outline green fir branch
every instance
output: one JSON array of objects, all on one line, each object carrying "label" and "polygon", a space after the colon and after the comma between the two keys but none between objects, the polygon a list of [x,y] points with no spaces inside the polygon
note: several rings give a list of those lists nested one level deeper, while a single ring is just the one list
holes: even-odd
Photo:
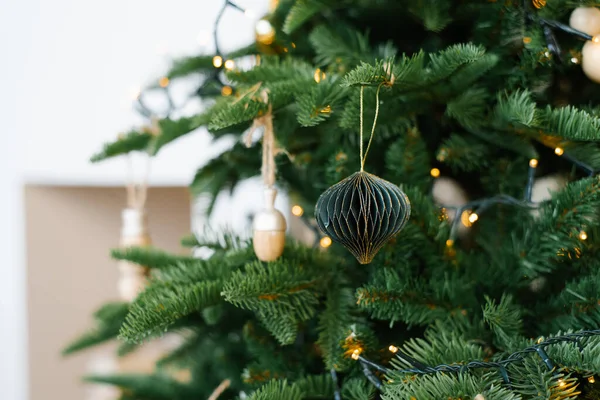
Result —
[{"label": "green fir branch", "polygon": [[343,399],[354,400],[374,400],[377,393],[377,389],[365,379],[356,378],[352,378],[345,381],[342,387],[342,395]]},{"label": "green fir branch", "polygon": [[94,317],[96,324],[95,328],[89,331],[70,343],[62,352],[63,355],[69,355],[116,338],[129,310],[129,304],[122,302],[107,303],[94,313]]},{"label": "green fir branch", "polygon": [[329,79],[324,82],[314,85],[309,92],[302,93],[296,97],[298,123],[303,127],[315,126],[331,117],[331,115],[337,112],[341,100],[346,94],[346,90],[338,85],[336,81]]},{"label": "green fir branch", "polygon": [[351,324],[350,315],[354,301],[354,297],[351,290],[347,288],[340,287],[339,284],[336,284],[326,293],[325,308],[319,317],[319,327],[318,325],[319,337],[317,343],[322,351],[325,364],[327,370],[336,369],[341,365],[341,358],[343,351],[341,344],[343,340],[348,334],[348,328]]},{"label": "green fir branch", "polygon": [[291,34],[303,25],[314,16],[318,14],[329,6],[330,2],[315,0],[296,0],[287,15],[282,28],[284,33]]},{"label": "green fir branch", "polygon": [[209,55],[202,55],[198,56],[194,56],[181,58],[175,60],[166,75],[170,79],[185,77],[195,73],[200,73],[211,72],[214,70],[213,61],[213,56]]},{"label": "green fir branch", "polygon": [[583,226],[597,224],[600,219],[599,209],[600,205],[600,181],[598,177],[593,177],[571,183],[567,187],[553,195],[551,200],[542,204],[540,208],[540,216],[534,225],[526,231],[525,239],[519,243],[516,249],[520,263],[529,277],[533,278],[543,273],[547,273],[558,267],[557,263],[564,254],[580,246],[579,232]]},{"label": "green fir branch", "polygon": [[188,256],[174,255],[153,247],[134,247],[120,248],[111,250],[111,257],[114,259],[128,261],[145,267],[161,269],[180,263],[194,263],[198,262],[198,259]]},{"label": "green fir branch", "polygon": [[320,399],[327,400],[333,398],[334,388],[334,384],[330,374],[323,374],[319,375],[307,375],[295,381],[294,384],[302,393],[303,399]]},{"label": "green fir branch", "polygon": [[225,283],[222,293],[226,301],[242,308],[251,310],[263,315],[291,315],[294,320],[301,321],[309,319],[314,313],[317,302],[317,294],[323,283],[319,281],[319,277],[311,271],[298,268],[296,263],[286,260],[278,260],[278,261],[266,264],[257,261],[246,264],[244,271],[235,271]]},{"label": "green fir branch", "polygon": [[392,372],[391,377],[395,382],[384,386],[384,392],[382,396],[382,400],[401,400],[422,399],[436,399],[475,398],[479,393],[487,400],[520,400],[519,396],[509,389],[499,385],[494,385],[494,381],[495,375],[487,374],[482,376],[469,374],[441,374],[427,375],[414,379],[404,379],[403,375],[395,374]]},{"label": "green fir branch", "polygon": [[164,374],[143,375],[139,374],[129,374],[125,375],[85,376],[84,381],[93,383],[108,384],[118,387],[129,395],[137,399],[167,400],[191,398],[194,392],[193,388],[183,384]]},{"label": "green fir branch", "polygon": [[101,151],[93,155],[90,160],[92,162],[99,162],[114,157],[127,154],[133,151],[146,151],[151,140],[154,137],[149,133],[135,131],[131,131],[119,137],[116,141],[105,144]]},{"label": "green fir branch", "polygon": [[430,172],[431,166],[428,151],[424,140],[420,131],[415,127],[406,130],[406,133],[396,140],[389,148],[386,152],[385,158],[387,170],[386,179],[396,184],[404,184],[416,187],[425,191],[430,183]]},{"label": "green fir branch", "polygon": [[300,388],[292,384],[288,384],[286,380],[279,381],[277,380],[273,380],[262,386],[251,395],[247,400],[272,400],[276,399],[281,400],[302,400],[302,394]]},{"label": "green fir branch", "polygon": [[140,342],[149,337],[162,334],[179,319],[194,312],[200,311],[204,308],[218,303],[220,299],[221,283],[214,281],[205,281],[188,284],[154,281],[145,291],[140,294],[132,304],[119,335],[122,339],[132,342]]},{"label": "green fir branch", "polygon": [[464,135],[453,133],[447,139],[443,141],[436,155],[437,160],[449,166],[454,172],[463,171],[468,172],[480,170],[488,167],[491,154],[491,150],[490,146],[483,143],[476,137],[468,137]]},{"label": "green fir branch", "polygon": [[445,110],[446,115],[456,120],[465,128],[480,126],[484,120],[486,108],[486,102],[488,98],[488,94],[486,90],[482,88],[474,88],[465,91],[449,101]]},{"label": "green fir branch", "polygon": [[450,0],[420,0],[411,2],[408,8],[409,12],[419,19],[420,21],[427,30],[435,32],[439,32],[445,28],[451,21],[450,11],[452,7]]},{"label": "green fir branch", "polygon": [[172,120],[168,118],[159,121],[159,135],[153,136],[148,145],[148,150],[151,155],[157,155],[160,150],[166,145],[193,131],[200,126],[208,124],[209,120],[209,114],[202,114],[192,117],[183,117],[177,120]]},{"label": "green fir branch", "polygon": [[310,34],[309,39],[316,54],[315,61],[315,65],[330,65],[339,62],[341,59],[345,65],[350,68],[366,60],[371,61],[376,57],[370,48],[368,35],[358,31],[348,25],[339,22],[337,25],[320,25],[313,30]]},{"label": "green fir branch", "polygon": [[513,299],[510,295],[503,295],[498,303],[494,300],[486,296],[486,303],[483,309],[483,313],[484,321],[492,328],[496,341],[502,349],[507,349],[514,338],[520,335],[522,331],[522,311],[514,304]]}]

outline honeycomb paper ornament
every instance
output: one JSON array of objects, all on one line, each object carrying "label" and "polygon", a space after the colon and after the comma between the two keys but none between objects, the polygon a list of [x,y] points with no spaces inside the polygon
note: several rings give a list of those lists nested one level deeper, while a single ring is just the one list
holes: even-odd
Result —
[{"label": "honeycomb paper ornament", "polygon": [[317,223],[320,229],[334,240],[347,248],[357,259],[362,264],[369,264],[376,254],[387,241],[401,230],[409,219],[411,209],[408,197],[395,185],[370,173],[359,171],[329,188],[320,197],[317,202],[315,214]]}]

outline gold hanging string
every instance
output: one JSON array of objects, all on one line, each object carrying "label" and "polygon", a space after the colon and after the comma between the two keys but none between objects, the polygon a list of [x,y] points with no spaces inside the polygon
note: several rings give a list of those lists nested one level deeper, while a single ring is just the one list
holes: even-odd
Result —
[{"label": "gold hanging string", "polygon": [[363,110],[364,84],[360,90],[360,151],[361,167],[361,171],[364,171],[364,166],[369,150],[371,146],[378,117],[379,109],[379,96],[380,90],[384,83],[385,82],[381,82],[378,86],[376,93],[376,100],[375,113],[371,132],[368,144],[363,157]]},{"label": "gold hanging string", "polygon": [[359,132],[360,140],[360,152],[361,168],[361,172],[364,171],[363,152],[363,103],[364,89],[364,85],[361,85],[360,92],[360,134]]}]

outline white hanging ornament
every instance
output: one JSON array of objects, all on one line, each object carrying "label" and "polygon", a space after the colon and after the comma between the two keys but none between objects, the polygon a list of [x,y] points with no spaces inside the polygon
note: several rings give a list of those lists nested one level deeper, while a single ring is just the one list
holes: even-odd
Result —
[{"label": "white hanging ornament", "polygon": [[572,13],[569,21],[569,25],[573,28],[593,36],[600,33],[600,9],[593,7],[577,7]]},{"label": "white hanging ornament", "polygon": [[586,76],[591,80],[597,83],[600,83],[600,43],[596,43],[592,40],[585,43],[582,50],[582,68]]},{"label": "white hanging ornament", "polygon": [[287,226],[284,215],[278,210],[274,208],[275,199],[277,194],[277,190],[273,188],[267,188],[264,193],[265,197],[265,208],[255,215],[253,222],[253,244],[255,253],[261,261],[274,261],[282,255],[285,244],[285,234]]},{"label": "white hanging ornament", "polygon": [[[120,245],[124,248],[135,246],[145,247],[151,245],[151,241],[147,227],[147,218],[145,210],[134,208],[127,208],[122,211],[122,228]],[[123,260],[119,260],[118,265],[120,275],[118,283],[118,290],[121,297],[124,301],[132,302],[140,292],[144,289],[149,272],[148,268]]]}]

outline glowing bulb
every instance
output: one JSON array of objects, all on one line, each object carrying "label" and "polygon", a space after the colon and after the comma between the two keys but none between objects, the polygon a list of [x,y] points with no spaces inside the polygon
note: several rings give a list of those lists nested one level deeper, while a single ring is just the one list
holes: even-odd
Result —
[{"label": "glowing bulb", "polygon": [[452,247],[454,243],[454,240],[450,239],[449,238],[446,242],[446,246],[448,247]]},{"label": "glowing bulb", "polygon": [[223,61],[222,57],[217,55],[218,56],[214,56],[212,62],[213,60],[213,65],[215,68],[219,68],[223,65]]},{"label": "glowing bulb", "polygon": [[538,9],[540,9],[546,6],[546,0],[533,0],[532,2],[534,6]]},{"label": "glowing bulb", "polygon": [[332,240],[330,237],[326,236],[324,236],[324,237],[320,239],[320,246],[324,248],[328,248],[332,244]]},{"label": "glowing bulb", "polygon": [[579,64],[579,59],[576,57],[572,57],[570,61],[574,64]]},{"label": "glowing bulb", "polygon": [[162,77],[159,79],[159,83],[160,87],[166,88],[169,85],[170,81],[168,77]]},{"label": "glowing bulb", "polygon": [[541,336],[536,342],[537,344],[541,344],[544,340],[543,336],[542,338]]},{"label": "glowing bulb", "polygon": [[273,27],[269,21],[265,19],[261,19],[256,23],[255,28],[256,35],[257,41],[264,45],[268,45],[272,44],[275,38],[275,31]]},{"label": "glowing bulb", "polygon": [[595,35],[594,37],[593,35],[592,42],[595,43],[600,43],[600,35]]},{"label": "glowing bulb", "polygon": [[581,231],[579,234],[579,239],[582,240],[582,241],[587,239],[588,237],[587,233],[585,231]]},{"label": "glowing bulb", "polygon": [[558,381],[559,385],[559,387],[564,387],[566,384],[564,380],[563,379],[559,379]]},{"label": "glowing bulb", "polygon": [[471,212],[468,210],[464,210],[466,211],[463,211],[460,217],[461,218],[461,222],[464,226],[469,227],[473,224],[470,221],[470,217],[469,219]]},{"label": "glowing bulb", "polygon": [[231,95],[233,91],[231,87],[229,86],[224,86],[221,91],[221,93],[223,96],[227,96]]},{"label": "glowing bulb", "polygon": [[476,213],[472,213],[473,214],[469,215],[469,218],[468,219],[470,223],[475,223],[478,219],[479,218],[477,214]]},{"label": "glowing bulb", "polygon": [[591,377],[588,377],[588,382],[593,384],[594,382],[595,384],[595,380],[593,376],[589,376]]},{"label": "glowing bulb", "polygon": [[317,68],[314,73],[314,81],[318,83],[326,78],[326,74],[323,72],[318,68]]},{"label": "glowing bulb", "polygon": [[536,159],[530,159],[529,164],[530,167],[533,168],[537,168],[538,164],[538,160]]},{"label": "glowing bulb", "polygon": [[271,24],[270,23],[270,22],[265,19],[262,19],[257,22],[255,29],[258,34],[267,34],[271,33],[272,29],[273,29]]},{"label": "glowing bulb", "polygon": [[352,354],[352,359],[357,360],[358,360],[361,352],[360,349],[355,349]]},{"label": "glowing bulb", "polygon": [[327,105],[319,110],[319,113],[326,114],[332,113],[331,112],[332,110],[330,105]]},{"label": "glowing bulb", "polygon": [[435,178],[439,177],[440,175],[440,170],[437,168],[432,168],[430,171],[430,175]]},{"label": "glowing bulb", "polygon": [[564,153],[564,149],[563,149],[560,147],[556,147],[554,152],[555,152],[556,155],[560,156]]},{"label": "glowing bulb", "polygon": [[394,346],[395,345],[390,345],[389,348],[388,348],[390,352],[395,353],[398,351],[398,347]]},{"label": "glowing bulb", "polygon": [[299,217],[303,215],[304,211],[302,207],[299,205],[294,205],[291,210],[292,214]]},{"label": "glowing bulb", "polygon": [[234,60],[226,60],[224,64],[225,69],[230,70],[232,70],[234,68],[235,64]]}]

